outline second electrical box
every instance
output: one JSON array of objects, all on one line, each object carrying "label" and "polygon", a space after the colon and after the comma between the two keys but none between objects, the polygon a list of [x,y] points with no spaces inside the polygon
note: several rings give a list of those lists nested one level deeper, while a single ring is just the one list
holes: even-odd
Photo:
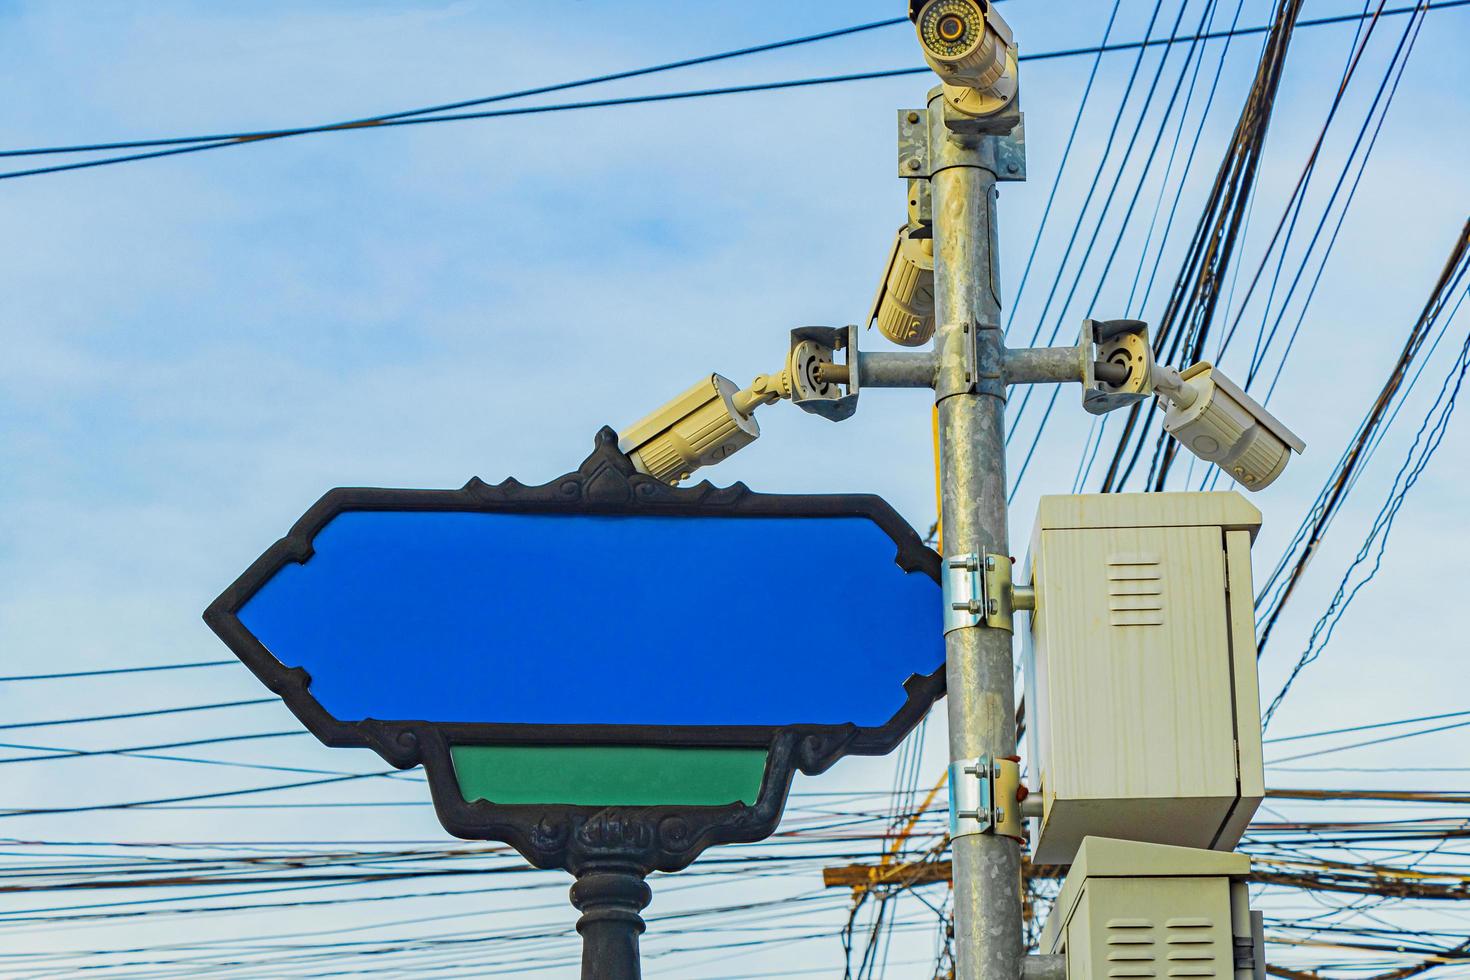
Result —
[{"label": "second electrical box", "polygon": [[1067,980],[1104,980],[1108,978],[1213,978],[1217,980],[1267,980],[1262,916],[1250,910],[1247,883],[1251,865],[1247,856],[1205,850],[1090,837],[1085,840],[1048,917],[1039,945],[1043,953],[1065,956]]},{"label": "second electrical box", "polygon": [[1033,860],[1040,864],[1069,864],[1084,835],[1225,850],[1235,846],[1264,795],[1250,552],[1261,514],[1236,492],[1049,496],[1041,498],[1028,561],[1037,602],[1024,642],[1030,781],[1043,799],[1043,813],[1032,830]]}]

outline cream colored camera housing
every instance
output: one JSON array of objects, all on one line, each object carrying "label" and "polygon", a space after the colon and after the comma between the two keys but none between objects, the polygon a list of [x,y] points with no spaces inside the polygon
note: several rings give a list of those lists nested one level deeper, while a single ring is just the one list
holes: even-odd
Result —
[{"label": "cream colored camera housing", "polygon": [[629,456],[637,470],[673,485],[687,478],[695,469],[721,461],[759,437],[759,427],[754,418],[741,413],[734,399],[740,389],[735,383],[718,374],[711,374],[679,396],[619,434],[619,449]]},{"label": "cream colored camera housing", "polygon": [[934,263],[932,238],[915,238],[911,236],[909,226],[899,228],[869,316],[869,323],[876,322],[879,332],[888,340],[902,346],[917,347],[926,344],[934,335]]},{"label": "cream colored camera housing", "polygon": [[1293,451],[1299,454],[1306,448],[1302,440],[1208,362],[1199,362],[1178,375],[1179,386],[1171,388],[1160,382],[1155,384],[1160,395],[1170,404],[1163,423],[1166,430],[1196,457],[1218,466],[1248,491],[1257,491],[1271,484],[1283,471]]},{"label": "cream colored camera housing", "polygon": [[992,5],[984,0],[929,0],[920,10],[915,20],[915,27],[926,61],[944,83],[946,101],[965,115],[986,116],[1002,111],[1014,100],[1017,90],[1016,48],[1011,30]]}]

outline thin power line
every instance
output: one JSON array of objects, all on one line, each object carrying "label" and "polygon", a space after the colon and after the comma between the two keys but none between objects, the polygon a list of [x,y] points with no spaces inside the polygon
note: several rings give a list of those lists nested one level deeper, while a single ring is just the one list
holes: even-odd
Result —
[{"label": "thin power line", "polygon": [[[62,752],[66,754],[35,755],[0,758],[0,765],[40,761],[47,761],[107,755],[130,755],[163,750],[238,742],[302,736],[311,734],[303,728],[297,730],[214,737],[119,748],[92,750],[43,750],[49,752]],[[39,747],[0,742],[0,748],[28,751],[42,751]]]},{"label": "thin power line", "polygon": [[1378,738],[1290,756],[1275,760],[1270,760],[1266,764],[1271,765],[1329,754],[1356,748],[1371,746],[1418,736],[1461,728],[1470,726],[1470,721],[1462,721],[1432,728]]},{"label": "thin power line", "polygon": [[274,792],[293,789],[326,785],[371,778],[380,778],[384,772],[369,772],[243,789],[115,803],[43,808],[13,808],[0,810],[0,818],[7,817],[63,814],[152,807],[160,805]]},{"label": "thin power line", "polygon": [[138,673],[214,667],[236,665],[240,662],[236,660],[217,660],[210,661],[103,669],[68,672],[22,675],[0,676],[0,683],[51,680]]},{"label": "thin power line", "polygon": [[1290,736],[1263,739],[1264,744],[1269,744],[1310,739],[1330,735],[1348,733],[1416,723],[1470,715],[1470,709],[1385,722],[1371,723]]},{"label": "thin power line", "polygon": [[[627,97],[472,112],[431,115],[416,114],[427,110],[409,110],[370,122],[348,122],[284,129],[257,131],[199,137],[171,137],[163,141],[189,143],[169,149],[0,173],[0,180],[78,170],[309,134],[432,123],[475,120],[685,100],[725,95],[746,94],[896,77],[928,73],[928,67],[914,67]],[[1022,61],[1039,61],[1093,54],[1135,50],[1182,41],[1197,41],[1263,33],[1271,29],[1267,25],[1183,36],[1023,54],[1018,57]],[[1368,14],[1346,14],[1296,22],[1298,28],[1360,21]],[[1470,0],[1442,0],[1423,6],[1426,10],[1455,8],[1470,5]],[[0,151],[0,155],[19,156],[50,152],[56,148],[47,147],[24,150]],[[1410,13],[1416,8],[1411,6],[1385,10],[1380,17]],[[147,144],[151,141],[128,141],[127,145]],[[100,151],[110,144],[91,144]],[[487,97],[476,104],[492,101],[499,97]],[[564,83],[565,88],[577,83]]]},{"label": "thin power line", "polygon": [[[1395,520],[1407,497],[1441,444],[1470,366],[1470,333],[1466,333],[1463,345],[1440,390],[1419,428],[1390,490],[1361,547],[1343,576],[1327,609],[1316,622],[1308,638],[1307,645],[1282,686],[1263,714],[1262,725],[1267,726],[1302,670],[1317,659],[1330,641],[1337,625],[1358,593],[1372,581],[1381,567]],[[1352,582],[1353,572],[1369,561],[1369,551],[1374,552],[1371,563],[1357,582]]]},{"label": "thin power line", "polygon": [[240,133],[225,133],[48,147],[0,152],[0,157],[43,155],[130,149],[215,141],[244,141],[305,133],[374,126],[385,122],[535,96],[671,71],[855,34],[906,22],[908,18],[898,17],[813,34],[645,67],[469,99],[314,126]]},{"label": "thin power line", "polygon": [[24,722],[0,724],[0,730],[9,730],[128,719],[238,707],[275,703],[277,699],[272,697],[210,704],[122,713],[32,722]]}]

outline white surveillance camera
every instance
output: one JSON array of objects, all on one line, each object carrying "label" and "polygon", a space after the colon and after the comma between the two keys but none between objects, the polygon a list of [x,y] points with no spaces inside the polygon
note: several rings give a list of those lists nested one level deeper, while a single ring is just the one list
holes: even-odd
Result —
[{"label": "white surveillance camera", "polygon": [[756,404],[779,397],[777,393],[766,399],[764,393],[737,400],[743,394],[735,383],[718,374],[712,374],[654,412],[619,434],[619,447],[632,461],[637,470],[669,484],[677,484],[699,467],[719,462],[759,437],[759,427],[752,415]]},{"label": "white surveillance camera", "polygon": [[912,347],[923,346],[934,334],[934,262],[932,237],[920,238],[911,237],[909,225],[899,228],[889,255],[889,259],[869,313],[868,324],[876,322],[879,332],[892,343]]},{"label": "white surveillance camera", "polygon": [[1218,466],[1249,491],[1258,491],[1273,482],[1285,468],[1292,452],[1303,453],[1305,443],[1269,412],[1208,362],[1199,362],[1181,373],[1169,367],[1155,370],[1154,390],[1169,405],[1164,421],[1165,429],[1195,456]]},{"label": "white surveillance camera", "polygon": [[988,0],[927,0],[915,16],[915,26],[926,61],[945,83],[947,102],[968,116],[986,116],[1002,111],[1014,100],[1017,89],[1016,48],[1011,30]]},{"label": "white surveillance camera", "polygon": [[[753,415],[759,406],[787,398],[805,411],[839,422],[855,412],[859,388],[855,325],[842,328],[810,326],[793,329],[786,362],[780,371],[756,377],[745,390],[720,374],[712,374],[619,434],[619,449],[629,457],[638,471],[675,486],[700,467],[718,463],[757,439],[761,431]],[[847,349],[847,362],[836,363],[835,351]]]}]

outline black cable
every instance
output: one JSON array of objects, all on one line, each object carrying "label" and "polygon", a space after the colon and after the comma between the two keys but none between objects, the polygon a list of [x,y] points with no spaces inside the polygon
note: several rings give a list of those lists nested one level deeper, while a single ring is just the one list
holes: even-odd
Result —
[{"label": "black cable", "polygon": [[[1128,295],[1123,307],[1125,317],[1132,317],[1135,309],[1141,310],[1146,307],[1149,291],[1147,287],[1136,308],[1134,304],[1160,215],[1182,139],[1182,135],[1205,58],[1201,51],[1201,57],[1196,60],[1184,104],[1181,109],[1148,227]],[[1160,263],[1172,224],[1178,212],[1178,203],[1182,195],[1186,177],[1191,171],[1200,136],[1208,116],[1230,46],[1228,38],[1217,62],[1215,75],[1200,118],[1195,137],[1185,161],[1157,252],[1155,271]],[[1238,0],[1231,26],[1236,24],[1243,10],[1244,0]],[[1212,27],[1218,5],[1212,1],[1209,22]]]},{"label": "black cable", "polygon": [[170,664],[41,674],[0,676],[0,683],[50,680],[176,670],[238,665],[240,661],[232,659],[174,664]]},{"label": "black cable", "polygon": [[[1116,137],[1121,127],[1124,112],[1137,80],[1146,52],[1140,49],[1132,65],[1109,130],[1102,142],[1103,150],[1081,205],[1077,209],[1077,216],[1058,265],[1058,273],[1053,279],[1045,301],[1036,319],[1036,325],[1026,345],[1032,347],[1037,345],[1062,278],[1061,272],[1065,267],[1077,242],[1089,208],[1101,182],[1102,177],[1111,156]],[[1016,430],[1035,386],[1027,386],[1015,410],[1009,418],[1005,440],[1007,447]],[[1160,62],[1129,144],[1130,149],[1140,130],[1143,117],[1151,100],[1166,61],[1166,56]],[[1151,34],[1162,8],[1162,0],[1156,0],[1144,32],[1146,39]],[[1111,186],[1115,189],[1127,162],[1126,153]],[[1166,42],[1172,45],[1176,37],[1172,32]],[[1106,204],[1098,220],[1100,226],[1106,211]]]},{"label": "black cable", "polygon": [[[421,116],[408,115],[420,110],[409,110],[378,122],[348,122],[305,127],[224,134],[216,136],[166,138],[165,143],[187,141],[189,145],[148,153],[132,154],[70,164],[0,172],[0,180],[77,170],[317,133],[347,131],[429,123],[463,121],[683,100],[724,95],[772,91],[928,73],[928,67],[916,67],[696,90],[479,112]],[[1208,32],[1195,37],[1180,37],[1020,54],[1019,61],[1039,61],[1101,53],[1137,50],[1183,40],[1205,40],[1264,33],[1271,29],[1267,25],[1224,31]],[[1363,15],[1349,14],[1298,22],[1298,27],[1323,26],[1361,20]],[[1470,0],[1441,0],[1428,4],[1426,9],[1446,9],[1470,5]],[[0,155],[19,156],[53,152],[59,148],[46,147],[0,152]],[[1382,17],[1412,12],[1414,6],[1384,10]],[[488,97],[475,103],[492,102],[499,97]],[[100,150],[111,144],[88,144]],[[131,146],[151,141],[124,141]]]},{"label": "black cable", "polygon": [[[1265,711],[1262,720],[1263,729],[1268,725],[1302,670],[1317,659],[1332,637],[1337,624],[1358,593],[1373,579],[1380,568],[1395,520],[1405,500],[1441,444],[1467,373],[1470,369],[1470,331],[1433,404],[1426,415],[1395,477],[1388,496],[1375,518],[1362,546],[1344,574],[1328,607],[1313,627],[1307,645],[1282,686]],[[1364,577],[1349,589],[1348,584],[1354,571],[1366,561],[1376,540],[1377,548],[1371,565]],[[1421,438],[1425,441],[1423,449],[1419,450]]]},{"label": "black cable", "polygon": [[[1140,168],[1138,179],[1124,212],[1118,231],[1107,257],[1089,306],[1096,304],[1107,282],[1107,276],[1121,248],[1125,234],[1149,175],[1149,169],[1161,146],[1163,137],[1196,53],[1203,55],[1203,49],[1196,40],[1186,50],[1185,59],[1160,119],[1147,155]],[[1097,223],[1047,343],[1053,343],[1061,329],[1065,316],[1083,276],[1088,261],[1102,229],[1106,215],[1123,176],[1124,165],[1120,165],[1118,173],[1103,205]],[[1053,385],[1042,417],[1008,494],[1008,502],[1013,499],[1021,484],[1042,438],[1046,424],[1055,406],[1060,387]],[[1167,52],[1160,62],[1139,117],[1139,124],[1131,135],[1123,155],[1124,164],[1130,158],[1135,141],[1142,132],[1142,124],[1167,62]],[[1200,22],[1202,29],[1213,16],[1216,4],[1212,0],[1205,6]],[[1181,6],[1175,30],[1188,6],[1186,2]],[[1192,97],[1194,86],[1191,82],[1190,93]],[[1197,71],[1192,77],[1197,80]]]},{"label": "black cable", "polygon": [[[1029,280],[1031,270],[1045,231],[1060,184],[1065,172],[1080,124],[1093,89],[1103,52],[1099,50],[1093,61],[1066,141],[1037,228],[1005,325],[1005,331],[1008,332],[1015,317]],[[1103,34],[1101,44],[1107,44],[1122,0],[1115,0]]]},{"label": "black cable", "polygon": [[[1211,83],[1175,192],[1144,291],[1137,308],[1139,316],[1146,307],[1152,295],[1167,244],[1170,240],[1188,177],[1192,170],[1204,129],[1210,117],[1231,44],[1231,39],[1227,38],[1226,43],[1222,45]],[[1073,494],[1081,492],[1091,472],[1100,450],[1111,416],[1109,413],[1098,423],[1096,440],[1092,442],[1090,454],[1085,447],[1079,463],[1072,490]],[[1231,22],[1231,31],[1237,26],[1243,9],[1243,0],[1238,0]],[[1147,261],[1147,240],[1140,255],[1139,274]],[[1175,145],[1170,157],[1171,166],[1179,137],[1176,132]],[[1196,74],[1205,61],[1202,54],[1196,66]],[[1180,132],[1185,120],[1185,112],[1181,112]],[[1166,187],[1160,185],[1160,202]],[[1191,99],[1195,83],[1192,78],[1190,93]],[[1130,306],[1133,293],[1130,288]]]},{"label": "black cable", "polygon": [[[1220,293],[1219,285],[1234,249],[1246,204],[1253,188],[1287,51],[1298,21],[1302,0],[1277,0],[1270,33],[1262,51],[1248,96],[1243,106],[1172,289],[1153,342],[1155,356],[1165,363],[1174,362],[1181,346],[1191,351],[1202,343]],[[1125,485],[1147,442],[1151,426],[1141,404],[1131,406],[1102,482],[1102,492],[1114,492]],[[1134,440],[1134,430],[1141,418],[1145,422]],[[1159,461],[1156,452],[1151,472]]]},{"label": "black cable", "polygon": [[76,724],[157,716],[274,703],[278,703],[278,699],[273,697],[202,705],[83,717],[61,719],[46,721],[10,723],[0,724],[0,730],[8,730]]},{"label": "black cable", "polygon": [[1470,721],[1462,721],[1427,729],[1387,736],[1365,741],[1308,752],[1268,761],[1266,765],[1272,765],[1325,755],[1347,750],[1392,742],[1428,734],[1470,727]]},{"label": "black cable", "polygon": [[1375,436],[1381,436],[1391,404],[1402,406],[1405,396],[1404,379],[1412,362],[1421,356],[1427,338],[1470,270],[1470,219],[1466,220],[1385,382],[1283,554],[1257,597],[1259,646],[1264,649],[1284,608],[1317,551],[1319,542],[1342,505],[1366,461]]},{"label": "black cable", "polygon": [[1373,13],[1368,32],[1361,38],[1353,58],[1338,87],[1317,137],[1289,198],[1286,207],[1267,244],[1260,263],[1254,273],[1235,319],[1231,324],[1222,343],[1222,350],[1228,346],[1236,331],[1257,285],[1291,213],[1293,207],[1302,197],[1313,173],[1326,135],[1335,116],[1342,103],[1358,62],[1366,49],[1373,27],[1383,15],[1381,1],[1379,10]]},{"label": "black cable", "polygon": [[0,818],[79,813],[152,807],[161,804],[171,804],[275,792],[293,789],[326,785],[371,778],[379,778],[385,773],[377,771],[245,789],[131,801],[119,803],[95,804],[66,807],[34,808],[7,808],[0,811]]},{"label": "black cable", "polygon": [[[1296,321],[1288,338],[1281,358],[1267,388],[1263,404],[1269,403],[1304,322],[1308,310],[1321,282],[1327,262],[1337,242],[1348,212],[1355,197],[1388,113],[1407,65],[1407,57],[1400,65],[1386,99],[1384,109],[1380,114],[1340,211],[1300,310]],[[1324,210],[1323,220],[1324,224],[1327,216]]]},{"label": "black cable", "polygon": [[1262,744],[1269,744],[1310,739],[1329,735],[1340,734],[1404,725],[1470,715],[1470,709],[1392,721],[1364,724],[1297,735],[1264,739]]},{"label": "black cable", "polygon": [[906,17],[896,17],[795,38],[772,42],[640,68],[599,75],[571,81],[517,90],[498,94],[320,125],[248,132],[221,133],[181,137],[170,137],[5,151],[0,151],[0,157],[8,157],[104,151],[219,141],[245,141],[346,128],[366,127],[392,120],[439,113],[629,79],[771,51],[859,33],[907,22]]},{"label": "black cable", "polygon": [[[182,756],[134,750],[112,750],[100,752],[90,752],[60,747],[0,743],[0,747],[50,753],[50,755],[36,755],[14,758],[0,759],[0,764],[7,763],[40,761],[51,762],[98,755],[112,755],[135,759],[176,762],[181,763],[320,775],[352,775],[349,772],[273,764]],[[396,771],[383,776],[402,774]]]},{"label": "black cable", "polygon": [[[131,755],[153,751],[237,742],[310,735],[304,728],[299,730],[206,738],[171,742],[117,749],[85,750],[64,750],[64,755],[41,755],[0,758],[0,765],[38,761],[57,761],[65,759],[111,755]],[[0,748],[28,750],[36,750],[34,746],[22,746],[11,743],[0,743]]]},{"label": "black cable", "polygon": [[[859,73],[638,96],[431,116],[393,119],[367,125],[343,125],[321,126],[235,136],[212,142],[195,143],[172,149],[0,173],[0,180],[70,171],[183,154],[315,133],[356,130],[541,114],[585,109],[665,102],[724,95],[770,91],[916,74],[928,71],[927,67]],[[1470,0],[1455,0],[1467,4]]]},{"label": "black cable", "polygon": [[[1267,404],[1291,352],[1326,265],[1395,96],[1424,20],[1424,15],[1414,15],[1410,19],[1398,41],[1314,229],[1269,332],[1265,329],[1297,224],[1306,204],[1306,193],[1318,161],[1316,153],[1336,111],[1376,20],[1371,20],[1344,72],[1338,91],[1308,163],[1292,199],[1288,201],[1282,220],[1290,216],[1262,314],[1262,324],[1251,356],[1244,387],[1249,392],[1274,341],[1319,240],[1371,126],[1372,134],[1358,164],[1358,172],[1349,189],[1335,225],[1263,402]],[[1250,296],[1249,290],[1228,333],[1220,345],[1217,357],[1222,356],[1243,316]],[[1156,489],[1161,489],[1169,466],[1162,466]],[[1255,275],[1259,276],[1269,258],[1270,244]],[[1209,482],[1218,481],[1222,471],[1216,470]],[[1269,635],[1269,629],[1263,636],[1258,655]]]}]

